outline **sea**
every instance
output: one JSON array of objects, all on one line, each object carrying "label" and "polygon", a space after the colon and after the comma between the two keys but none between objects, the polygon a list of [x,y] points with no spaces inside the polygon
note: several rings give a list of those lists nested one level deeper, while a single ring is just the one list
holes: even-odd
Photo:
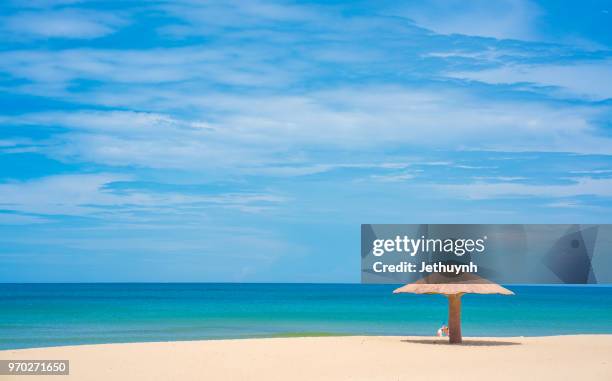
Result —
[{"label": "sea", "polygon": [[[343,335],[403,335],[432,336],[447,319],[447,299],[440,295],[391,294],[396,285],[336,284],[182,283],[13,284],[0,284],[0,349],[10,349],[84,344],[276,337]],[[514,296],[488,295],[464,295],[462,309],[462,328],[464,336],[534,336],[580,334],[612,334],[612,286],[531,286],[507,286],[515,292]]]}]

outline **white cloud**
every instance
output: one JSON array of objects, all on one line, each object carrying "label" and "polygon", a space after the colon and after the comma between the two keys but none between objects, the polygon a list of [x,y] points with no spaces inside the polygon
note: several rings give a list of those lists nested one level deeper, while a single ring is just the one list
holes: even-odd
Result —
[{"label": "white cloud", "polygon": [[448,192],[461,195],[471,199],[491,199],[507,197],[527,197],[564,198],[580,196],[589,196],[612,197],[612,179],[597,179],[588,177],[570,178],[567,184],[532,184],[501,182],[477,182],[465,184],[438,185],[437,189]]},{"label": "white cloud", "polygon": [[48,222],[47,219],[36,216],[32,216],[19,214],[9,213],[0,213],[0,225],[25,225],[38,224]]},{"label": "white cloud", "polygon": [[595,169],[591,170],[580,170],[570,171],[570,173],[584,175],[584,174],[591,175],[605,175],[612,174],[612,169]]},{"label": "white cloud", "polygon": [[49,9],[60,6],[73,5],[78,3],[82,3],[88,0],[7,0],[6,2],[16,7],[24,8],[41,9]]},{"label": "white cloud", "polygon": [[205,2],[199,1],[179,0],[181,1],[169,1],[159,6],[159,8],[186,21],[192,22],[195,26],[199,25],[203,29],[207,28],[226,27],[241,28],[273,22],[278,23],[288,22],[293,23],[312,21],[318,20],[322,16],[309,7],[272,1],[249,0],[245,1],[238,0],[222,1],[209,1]]},{"label": "white cloud", "polygon": [[99,173],[95,174],[57,175],[19,182],[15,181],[0,184],[0,193],[2,197],[0,208],[20,213],[39,215],[57,215],[128,218],[137,218],[136,213],[148,212],[185,215],[192,214],[201,214],[212,207],[229,208],[245,212],[255,213],[268,210],[273,206],[286,201],[284,197],[271,194],[248,193],[196,194],[176,192],[157,192],[153,189],[144,190],[126,189],[115,191],[108,188],[112,183],[131,180],[130,176],[119,174]]},{"label": "white cloud", "polygon": [[500,39],[535,40],[540,38],[535,27],[537,19],[541,13],[540,9],[530,1],[522,0],[513,0],[493,1],[481,0],[468,2],[457,0],[451,1],[447,0],[433,1],[403,8],[395,12],[412,19],[420,26],[441,34],[460,34],[474,36],[490,37]]},{"label": "white cloud", "polygon": [[322,172],[348,163],[321,161],[315,157],[315,152],[386,152],[399,148],[519,151],[541,151],[612,154],[612,140],[601,136],[595,122],[607,109],[602,107],[572,106],[557,107],[553,104],[524,101],[503,101],[480,99],[464,92],[377,86],[361,88],[343,88],[291,96],[265,96],[214,94],[205,97],[187,93],[169,92],[167,102],[179,104],[200,111],[188,119],[180,119],[169,114],[120,111],[87,111],[26,114],[15,117],[6,117],[0,122],[31,125],[48,125],[67,128],[64,132],[56,134],[40,151],[62,160],[91,162],[110,165],[159,168],[198,169],[222,168],[236,172],[254,170],[264,174],[263,166],[277,167],[279,161],[287,162],[294,168],[277,168],[270,171],[300,174]]},{"label": "white cloud", "polygon": [[[245,173],[297,175],[325,172],[346,164],[341,160],[317,158],[318,152],[336,153],[373,152],[385,153],[400,149],[422,149],[574,152],[612,154],[612,140],[602,135],[599,123],[609,111],[609,105],[573,105],[548,102],[533,98],[521,100],[491,96],[471,87],[430,81],[431,77],[395,86],[376,84],[390,79],[374,78],[363,86],[350,86],[344,79],[323,83],[318,58],[328,45],[312,44],[313,55],[287,54],[283,45],[258,44],[258,39],[244,36],[244,45],[216,43],[188,47],[134,50],[72,49],[54,51],[28,50],[0,52],[0,70],[15,82],[10,91],[48,97],[91,107],[101,106],[122,111],[84,111],[28,114],[4,119],[8,124],[51,125],[65,128],[37,147],[24,146],[4,149],[35,150],[65,161],[98,163],[103,165],[196,170],[215,168]],[[258,10],[259,3],[240,4],[241,12],[260,13],[260,19],[314,22],[308,10],[280,6]],[[353,55],[363,46],[339,40],[336,55]],[[501,53],[495,50],[474,58],[478,60],[498,60]],[[363,66],[346,66],[345,71],[361,78]],[[192,17],[215,17],[197,7]],[[220,5],[230,21],[217,17],[224,27],[235,17]],[[359,18],[353,23],[366,30],[372,25]],[[410,72],[413,61],[411,57],[402,68]],[[417,57],[428,56],[425,48],[416,53]],[[367,72],[378,72],[379,66],[368,66]],[[326,38],[333,41],[337,36],[332,31]],[[334,71],[330,78],[343,77]]]},{"label": "white cloud", "polygon": [[73,9],[64,9],[60,10],[44,10],[24,12],[13,14],[2,19],[2,26],[1,30],[14,38],[57,38],[88,39],[102,37],[111,34],[119,27],[126,23],[123,19],[114,15],[92,11]]},{"label": "white cloud", "polygon": [[612,59],[594,61],[570,62],[563,64],[515,65],[508,65],[496,68],[477,71],[451,72],[446,75],[455,78],[467,79],[494,84],[506,84],[529,83],[539,86],[554,86],[559,88],[558,93],[563,96],[578,96],[598,100],[612,98]]},{"label": "white cloud", "polygon": [[375,181],[386,182],[403,182],[409,180],[414,179],[415,175],[411,173],[404,172],[402,173],[398,173],[382,175],[372,175],[368,178]]},{"label": "white cloud", "polygon": [[559,202],[554,202],[546,204],[545,205],[546,207],[555,208],[583,208],[585,207],[582,203],[570,201],[557,201]]},{"label": "white cloud", "polygon": [[[101,189],[108,183],[115,181],[128,180],[127,176],[107,174],[96,174],[94,175],[63,175],[53,176],[22,182],[12,182],[0,184],[0,194],[2,194],[2,200],[0,204],[2,208],[26,213],[41,214],[57,214],[76,215],[93,211],[92,205],[111,205],[122,197],[106,192]],[[127,201],[127,197],[122,200]],[[132,202],[137,200],[132,198]]]},{"label": "white cloud", "polygon": [[154,84],[187,81],[198,81],[200,88],[217,84],[248,86],[264,85],[273,87],[283,84],[290,84],[301,67],[297,64],[293,67],[287,64],[280,67],[271,65],[266,61],[274,57],[272,53],[265,55],[252,49],[229,47],[192,46],[185,48],[167,48],[140,50],[71,49],[54,51],[28,50],[0,52],[0,70],[16,78],[27,79],[34,83],[53,84],[57,90],[64,88],[75,80],[87,80],[98,81],[110,84]]},{"label": "white cloud", "polygon": [[391,163],[387,162],[377,163],[371,162],[367,163],[318,163],[307,165],[286,165],[278,166],[273,164],[266,166],[249,168],[248,170],[250,174],[277,176],[303,176],[317,174],[340,169],[393,169],[404,168],[409,165],[406,163]]}]

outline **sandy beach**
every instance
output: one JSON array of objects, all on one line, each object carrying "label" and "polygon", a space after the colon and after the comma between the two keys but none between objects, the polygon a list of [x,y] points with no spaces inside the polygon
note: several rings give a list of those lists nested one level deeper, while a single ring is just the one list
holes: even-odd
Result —
[{"label": "sandy beach", "polygon": [[[365,336],[252,339],[93,345],[0,351],[0,359],[70,359],[70,376],[37,376],[36,379],[113,380],[267,380],[444,380],[452,379],[497,380],[535,379],[540,380],[612,380],[612,335],[575,335],[564,336],[517,338],[466,338],[463,345],[453,347],[440,339],[421,337],[387,337]],[[7,377],[2,379],[24,379],[20,376]]]}]

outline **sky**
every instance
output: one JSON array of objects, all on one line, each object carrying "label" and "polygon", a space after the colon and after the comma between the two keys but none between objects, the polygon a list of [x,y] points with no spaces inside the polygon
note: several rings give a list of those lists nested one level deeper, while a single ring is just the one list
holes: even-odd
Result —
[{"label": "sky", "polygon": [[612,1],[428,1],[326,2],[210,1],[91,2],[74,0],[5,1],[0,6],[0,282],[359,282],[360,273],[359,236],[361,223],[610,223],[612,207]]}]

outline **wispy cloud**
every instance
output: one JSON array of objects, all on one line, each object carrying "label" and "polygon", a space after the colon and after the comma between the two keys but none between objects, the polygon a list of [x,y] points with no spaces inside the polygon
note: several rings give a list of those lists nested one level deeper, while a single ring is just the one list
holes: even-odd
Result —
[{"label": "wispy cloud", "polygon": [[98,173],[94,174],[58,175],[45,177],[27,181],[1,183],[0,188],[1,199],[0,208],[14,212],[36,215],[83,216],[106,219],[119,217],[138,220],[136,213],[141,212],[181,215],[188,216],[194,213],[203,212],[214,207],[228,208],[246,212],[257,212],[264,211],[277,204],[285,201],[284,197],[271,194],[236,192],[229,192],[210,194],[199,194],[179,192],[162,192],[151,189],[132,189],[124,187],[120,190],[112,188],[113,184],[130,180],[130,176],[119,174]]},{"label": "wispy cloud", "polygon": [[[167,26],[162,30],[176,34],[210,34],[220,30],[231,29],[233,33],[242,30],[275,26],[319,22],[328,12],[322,7],[294,4],[278,1],[262,1],[258,0],[250,1],[233,0],[229,1],[212,1],[206,2],[186,0],[177,1],[162,2],[157,6],[165,12],[178,18],[182,22]],[[274,34],[274,27],[267,30],[261,30],[262,33]]]},{"label": "wispy cloud", "polygon": [[542,13],[539,7],[529,0],[508,0],[493,2],[480,0],[471,2],[457,1],[437,1],[417,2],[407,7],[401,8],[396,12],[412,19],[419,25],[441,34],[460,34],[474,36],[490,37],[500,39],[534,40],[539,38],[536,26],[537,19]]},{"label": "wispy cloud", "polygon": [[[198,118],[180,119],[169,114],[122,111],[88,111],[27,114],[3,119],[17,125],[42,125],[66,128],[51,138],[49,145],[39,148],[41,152],[62,160],[92,162],[109,165],[162,168],[203,169],[214,167],[230,168],[234,172],[267,164],[275,166],[280,158],[321,170],[331,163],[315,161],[316,152],[327,151],[348,152],[406,147],[436,149],[571,152],[586,154],[612,154],[612,139],[600,136],[597,121],[605,116],[606,108],[581,105],[558,107],[553,103],[548,104],[528,101],[485,100],[457,90],[436,91],[395,87],[371,87],[338,89],[291,96],[259,96],[215,94],[203,98],[197,95],[176,93],[168,99],[201,110]],[[292,151],[297,148],[304,154],[298,162]]]},{"label": "wispy cloud", "polygon": [[556,87],[555,91],[559,96],[582,97],[598,100],[612,99],[612,59],[601,59],[597,60],[570,62],[561,64],[506,65],[496,68],[476,71],[458,72],[448,73],[450,77],[473,80],[493,84],[529,84],[542,87]]},{"label": "wispy cloud", "polygon": [[579,196],[587,196],[612,197],[612,179],[597,179],[589,177],[568,178],[564,184],[530,184],[511,182],[487,182],[481,181],[472,183],[445,185],[440,185],[439,189],[461,194],[471,199],[491,199],[507,197],[524,197],[565,198]]},{"label": "wispy cloud", "polygon": [[250,51],[243,51],[238,48],[226,48],[214,49],[210,47],[201,46],[184,48],[167,48],[144,50],[75,49],[51,51],[27,50],[4,52],[0,53],[0,69],[16,78],[29,80],[34,83],[53,84],[60,88],[70,86],[71,82],[82,80],[98,81],[109,84],[129,84],[133,85],[146,84],[175,83],[185,81],[198,81],[204,86],[222,85],[253,86],[263,85],[270,86],[291,84],[293,75],[300,68],[282,67],[275,67],[264,61],[270,57],[252,56]]},{"label": "wispy cloud", "polygon": [[78,9],[61,9],[59,10],[43,10],[20,12],[0,18],[2,25],[0,32],[13,39],[33,38],[38,39],[58,38],[77,39],[89,39],[101,37],[111,34],[121,26],[126,25],[126,19],[109,13]]}]

